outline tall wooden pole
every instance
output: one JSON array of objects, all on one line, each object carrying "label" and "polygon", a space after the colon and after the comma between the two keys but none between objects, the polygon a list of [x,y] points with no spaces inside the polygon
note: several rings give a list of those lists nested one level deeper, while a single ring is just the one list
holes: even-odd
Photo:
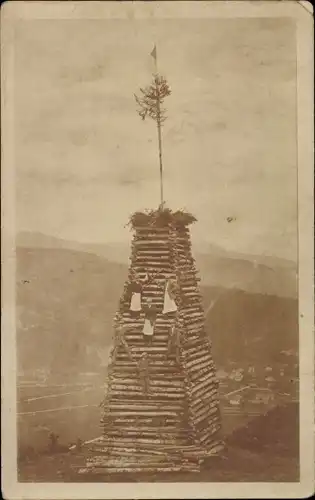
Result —
[{"label": "tall wooden pole", "polygon": [[162,209],[164,204],[163,179],[163,173],[162,150],[162,143],[161,120],[160,97],[158,79],[157,55],[156,43],[154,49],[155,72],[155,79],[157,99],[157,121],[158,143],[159,157],[160,179],[160,205]]},{"label": "tall wooden pole", "polygon": [[162,152],[162,142],[161,125],[160,104],[160,99],[158,89],[158,85],[157,80],[156,78],[157,98],[157,123],[158,139],[159,155],[160,177],[160,191],[161,207],[162,209],[164,204],[163,183],[163,173]]}]

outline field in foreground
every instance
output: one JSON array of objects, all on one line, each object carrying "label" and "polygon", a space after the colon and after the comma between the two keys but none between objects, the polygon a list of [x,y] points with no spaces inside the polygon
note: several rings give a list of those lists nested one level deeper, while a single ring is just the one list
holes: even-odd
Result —
[{"label": "field in foreground", "polygon": [[149,475],[136,474],[132,475],[90,476],[84,475],[80,476],[77,472],[79,468],[85,466],[85,457],[84,450],[80,453],[74,452],[60,453],[53,455],[43,455],[20,463],[19,472],[19,481],[24,482],[164,482],[186,481],[190,482],[253,482],[266,481],[289,482],[299,481],[299,461],[298,424],[298,404],[292,403],[283,406],[277,406],[263,415],[257,416],[242,426],[237,428],[226,437],[226,450],[220,457],[209,459],[199,474],[177,473],[169,474]]}]

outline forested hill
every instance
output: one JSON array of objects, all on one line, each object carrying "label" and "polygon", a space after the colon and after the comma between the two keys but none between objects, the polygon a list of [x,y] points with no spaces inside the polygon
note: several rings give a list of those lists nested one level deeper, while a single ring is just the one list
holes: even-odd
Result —
[{"label": "forested hill", "polygon": [[[72,371],[97,370],[102,363],[106,363],[108,349],[112,341],[112,323],[126,276],[128,266],[113,262],[91,253],[55,248],[21,248],[17,249],[17,340],[19,369],[49,368],[54,373]],[[220,287],[201,286],[206,311],[213,304],[207,316],[206,324],[213,344],[213,353],[217,364],[223,366],[228,361],[270,363],[276,360],[282,350],[292,349],[296,353],[298,348],[297,317],[297,300],[289,298],[248,292]]]}]

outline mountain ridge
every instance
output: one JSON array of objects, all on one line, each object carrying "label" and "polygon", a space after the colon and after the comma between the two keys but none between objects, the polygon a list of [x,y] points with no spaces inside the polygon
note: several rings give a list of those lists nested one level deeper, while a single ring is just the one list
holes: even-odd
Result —
[{"label": "mountain ridge", "polygon": [[[90,249],[94,253],[98,249],[100,253],[108,247],[114,248],[115,250],[120,247],[124,249],[124,252],[128,260],[130,247],[128,243],[109,242],[105,243],[83,242],[60,238],[40,232],[21,231],[17,233],[17,246],[28,247],[48,247],[53,248],[55,247],[75,249]],[[228,250],[212,242],[211,243],[202,244],[196,254],[207,255],[212,254],[212,255],[244,260],[249,260],[271,266],[277,265],[278,266],[288,268],[296,268],[296,262],[287,259],[268,255],[257,255],[238,252]],[[104,256],[103,252],[101,256]]]},{"label": "mountain ridge", "polygon": [[[203,284],[210,286],[222,286],[226,288],[237,288],[245,290],[251,293],[261,293],[287,297],[297,297],[297,272],[295,263],[275,257],[257,256],[242,254],[231,253],[216,245],[209,245],[209,253],[193,252],[201,279]],[[98,243],[82,243],[61,239],[41,233],[21,232],[17,234],[17,246],[24,248],[56,248],[72,250],[92,254],[106,259],[114,264],[122,264],[128,267],[130,251],[128,245],[113,243],[102,244]]]}]

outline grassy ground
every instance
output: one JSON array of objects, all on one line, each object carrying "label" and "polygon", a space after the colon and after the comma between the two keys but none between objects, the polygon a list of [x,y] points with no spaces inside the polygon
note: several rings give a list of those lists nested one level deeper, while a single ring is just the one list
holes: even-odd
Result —
[{"label": "grassy ground", "polygon": [[42,455],[20,463],[19,470],[19,480],[23,482],[37,481],[46,482],[173,482],[181,481],[195,482],[258,482],[263,481],[292,482],[299,480],[298,411],[298,406],[295,402],[284,406],[279,406],[271,410],[267,414],[255,418],[233,432],[226,439],[226,451],[219,457],[209,459],[204,465],[200,473],[179,473],[152,475],[144,475],[138,474],[132,475],[90,476],[77,474],[78,469],[85,466],[85,454],[72,452]]}]

